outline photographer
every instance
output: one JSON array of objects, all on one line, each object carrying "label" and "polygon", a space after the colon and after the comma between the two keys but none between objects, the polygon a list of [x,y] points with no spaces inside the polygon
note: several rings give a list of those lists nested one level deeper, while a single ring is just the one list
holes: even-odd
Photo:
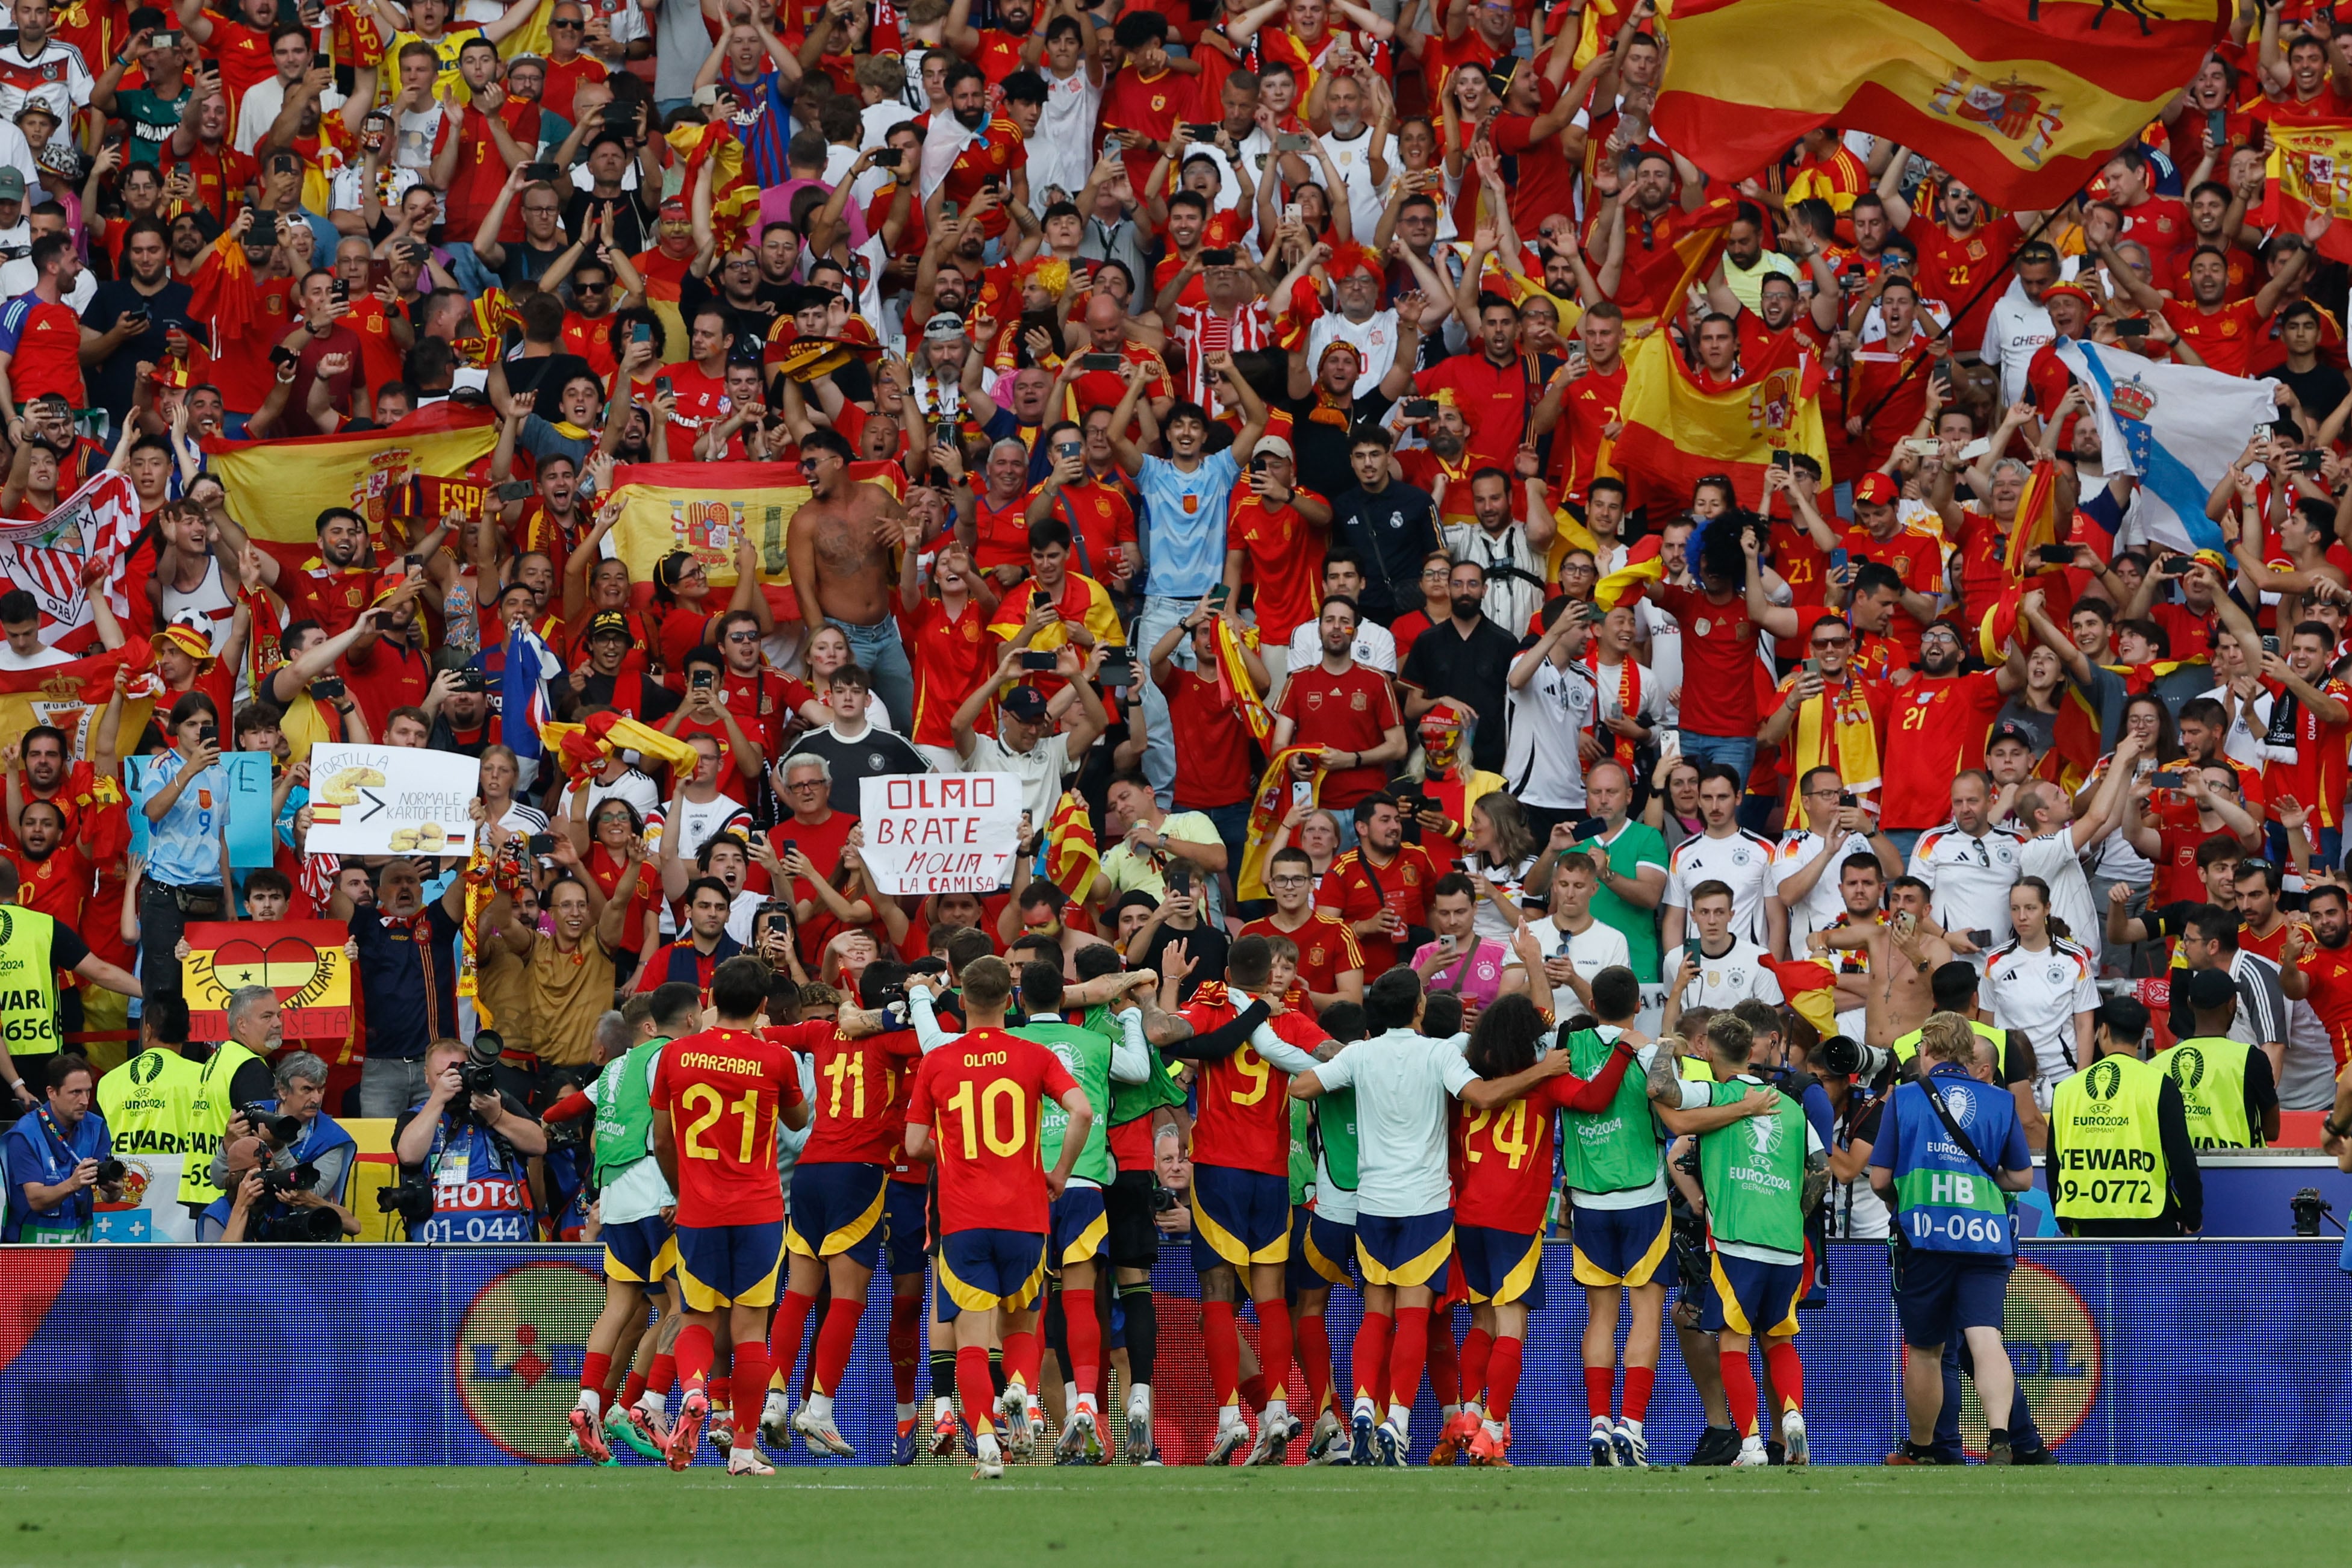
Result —
[{"label": "photographer", "polygon": [[[261,1101],[272,1092],[274,1079],[268,1059],[283,1046],[282,1009],[274,989],[265,985],[243,986],[231,993],[224,1006],[228,1037],[203,1066],[193,1089],[187,1125],[187,1152],[176,1199],[196,1216],[220,1194],[218,1153],[228,1136],[232,1110]],[[248,1125],[241,1136],[259,1131]]]},{"label": "photographer", "polygon": [[226,850],[227,774],[220,766],[220,721],[211,699],[193,691],[180,698],[171,709],[169,730],[175,744],[152,763],[153,792],[142,807],[149,825],[149,848],[139,911],[142,943],[140,973],[148,996],[178,995],[181,989],[181,967],[173,954],[188,921],[222,920],[234,906]]},{"label": "photographer", "polygon": [[104,1118],[92,1109],[96,1077],[87,1060],[67,1054],[50,1063],[46,1101],[17,1120],[0,1139],[0,1157],[8,1173],[5,1222],[0,1224],[0,1244],[66,1245],[89,1241],[96,1194],[110,1202],[120,1198],[125,1168],[110,1156],[110,1137]]},{"label": "photographer", "polygon": [[325,1198],[313,1189],[320,1176],[314,1166],[285,1163],[289,1149],[277,1144],[272,1134],[240,1137],[227,1143],[220,1158],[226,1192],[198,1216],[195,1237],[204,1244],[333,1242],[359,1235],[359,1220],[350,1210]]},{"label": "photographer", "polygon": [[1910,1440],[1886,1461],[1897,1465],[1943,1462],[1935,1453],[1934,1428],[1944,1397],[1944,1347],[1960,1339],[1990,1428],[1985,1463],[2002,1466],[2014,1462],[2009,1428],[2014,1376],[2002,1340],[2004,1303],[2016,1253],[2012,1194],[2032,1187],[2032,1162],[2021,1118],[2011,1097],[1982,1085],[1970,1071],[1979,1048],[1969,1020],[1955,1012],[1938,1012],[1925,1021],[1919,1048],[1927,1069],[1918,1080],[1899,1086],[1884,1109],[1869,1166],[1873,1188],[1895,1213],[1893,1260],[1896,1307],[1907,1351],[1904,1381]]},{"label": "photographer", "polygon": [[345,1192],[358,1147],[353,1137],[322,1109],[329,1068],[320,1057],[297,1049],[277,1065],[273,1078],[276,1098],[242,1101],[226,1123],[225,1146],[212,1158],[213,1181],[226,1192],[236,1191],[229,1179],[226,1146],[245,1138],[260,1137],[270,1146],[270,1168],[283,1172],[307,1168],[310,1176],[301,1185],[302,1195],[342,1215],[344,1235],[358,1235],[358,1221],[338,1202]]},{"label": "photographer", "polygon": [[379,1202],[401,1212],[411,1240],[433,1242],[528,1241],[536,1237],[534,1205],[526,1180],[526,1159],[547,1150],[545,1132],[520,1103],[495,1089],[495,1063],[474,1059],[460,1042],[444,1038],[428,1048],[425,1062],[428,1091],[423,1106],[402,1116],[395,1129],[394,1153],[402,1167],[403,1185],[379,1195]]}]

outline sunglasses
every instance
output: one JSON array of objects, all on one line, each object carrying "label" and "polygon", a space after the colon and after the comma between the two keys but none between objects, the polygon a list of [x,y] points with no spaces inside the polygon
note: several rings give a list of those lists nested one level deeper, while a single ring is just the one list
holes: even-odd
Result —
[{"label": "sunglasses", "polygon": [[576,20],[554,19],[548,24],[551,31],[562,30],[579,31],[583,29],[583,23]]}]

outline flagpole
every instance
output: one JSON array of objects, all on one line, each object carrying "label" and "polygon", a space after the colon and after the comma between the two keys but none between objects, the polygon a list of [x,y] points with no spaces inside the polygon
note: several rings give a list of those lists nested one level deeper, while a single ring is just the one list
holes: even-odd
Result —
[{"label": "flagpole", "polygon": [[[2004,263],[1961,306],[1950,311],[1949,318],[1937,327],[1930,339],[1948,339],[1952,322],[1963,319],[1997,284],[2004,289],[2013,272],[2017,255],[2036,240],[2048,229],[2065,202],[2046,210],[2033,229],[2020,239]],[[1918,360],[1904,365],[1885,393],[1860,418],[1865,429],[1926,360]]]}]

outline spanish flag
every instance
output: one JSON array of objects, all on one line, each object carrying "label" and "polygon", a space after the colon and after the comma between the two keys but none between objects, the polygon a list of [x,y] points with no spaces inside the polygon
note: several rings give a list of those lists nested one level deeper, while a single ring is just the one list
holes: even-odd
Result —
[{"label": "spanish flag", "polygon": [[[1273,755],[1253,797],[1242,862],[1234,876],[1235,897],[1243,901],[1270,898],[1265,880],[1265,866],[1272,851],[1270,842],[1273,833],[1289,811],[1292,781],[1288,767],[1294,757],[1318,755],[1319,746],[1292,746]],[[1318,800],[1324,773],[1318,768],[1313,772],[1308,782],[1310,803]]]},{"label": "spanish flag", "polygon": [[803,474],[783,462],[676,462],[624,466],[609,500],[621,512],[609,538],[635,582],[650,581],[660,560],[673,550],[691,552],[705,567],[712,588],[732,588],[736,579],[735,538],[747,531],[759,552],[761,580],[772,585],[789,583],[787,536],[790,519],[810,494]]},{"label": "spanish flag", "polygon": [[2207,50],[2223,40],[2232,8],[2226,0],[1680,0],[1666,28],[1672,49],[1654,114],[1654,132],[1717,179],[1739,181],[1773,166],[1804,132],[1831,123],[1885,135],[1932,159],[2000,207],[2042,208],[2060,205],[2090,179],[2116,147],[2135,139],[2196,71]]},{"label": "spanish flag", "polygon": [[2312,207],[2322,208],[2339,220],[2324,232],[2316,247],[2322,258],[2352,262],[2352,192],[2339,180],[2338,172],[2352,166],[2352,117],[2305,122],[2282,121],[2268,129],[2277,182],[2279,232],[2300,233]]},{"label": "spanish flag", "polygon": [[1253,737],[1262,747],[1268,740],[1272,728],[1271,717],[1248,672],[1244,654],[1243,637],[1255,643],[1258,634],[1255,626],[1237,633],[1232,622],[1220,616],[1213,623],[1217,654],[1217,677],[1223,697],[1242,719]]},{"label": "spanish flag", "polygon": [[1827,963],[1810,957],[1783,961],[1767,957],[1764,961],[1774,973],[1788,1005],[1826,1038],[1837,1033],[1835,1022],[1836,1010],[1835,971]]},{"label": "spanish flag", "polygon": [[474,516],[488,487],[488,466],[498,432],[498,418],[491,411],[445,403],[430,405],[386,429],[254,442],[208,437],[202,442],[212,472],[222,480],[232,514],[245,520],[252,540],[288,567],[299,569],[318,555],[315,519],[327,508],[349,508],[361,513],[379,546],[384,545],[386,523],[420,533],[451,511]]},{"label": "spanish flag", "polygon": [[1099,868],[1100,858],[1085,797],[1074,789],[1063,793],[1045,827],[1045,878],[1076,906],[1084,907],[1087,894]]},{"label": "spanish flag", "polygon": [[1622,425],[1612,458],[1629,487],[1629,503],[1679,513],[1687,504],[1696,480],[1709,475],[1728,475],[1742,505],[1762,510],[1764,473],[1776,448],[1807,455],[1821,462],[1828,483],[1827,448],[1818,403],[1822,369],[1792,332],[1783,334],[1771,349],[1722,388],[1708,385],[1686,365],[1665,333],[1654,331],[1637,341],[1629,357],[1620,415]]},{"label": "spanish flag", "polygon": [[1594,604],[1605,613],[1630,598],[1638,598],[1645,584],[1663,580],[1664,573],[1660,537],[1653,532],[1629,548],[1626,563],[1596,582]]}]

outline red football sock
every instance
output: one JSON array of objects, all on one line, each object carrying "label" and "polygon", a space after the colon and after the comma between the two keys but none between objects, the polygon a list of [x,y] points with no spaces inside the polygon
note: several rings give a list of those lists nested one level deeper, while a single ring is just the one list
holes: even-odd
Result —
[{"label": "red football sock", "polygon": [[1792,1408],[1801,1410],[1803,1373],[1801,1361],[1792,1341],[1766,1345],[1765,1359],[1773,1387],[1783,1411]]},{"label": "red football sock", "polygon": [[1512,1402],[1521,1373],[1523,1343],[1519,1338],[1506,1336],[1493,1340],[1486,1377],[1486,1410],[1489,1418],[1497,1422],[1507,1421]]},{"label": "red football sock", "polygon": [[[1583,1371],[1587,1398],[1589,1418],[1606,1419],[1610,1416],[1614,1381],[1614,1368],[1608,1366],[1596,1367],[1587,1366]],[[1628,1406],[1630,1415],[1631,1403],[1631,1373],[1629,1370],[1628,1378]]]},{"label": "red football sock", "polygon": [[995,1394],[989,1369],[989,1350],[985,1345],[961,1345],[956,1352],[956,1387],[961,1401],[965,1420],[975,1436],[993,1431],[992,1416]]},{"label": "red football sock", "polygon": [[674,1347],[671,1352],[656,1352],[652,1359],[646,1380],[646,1387],[658,1396],[666,1398],[674,1387],[677,1380],[677,1363]]},{"label": "red football sock", "polygon": [[701,1386],[707,1382],[715,1353],[715,1342],[710,1329],[698,1323],[688,1323],[679,1335],[674,1346],[677,1374],[689,1389]]},{"label": "red football sock", "polygon": [[1243,1404],[1252,1414],[1261,1410],[1266,1403],[1267,1392],[1267,1379],[1262,1371],[1240,1381],[1238,1391]]},{"label": "red football sock", "polygon": [[1324,1317],[1320,1313],[1299,1317],[1295,1325],[1296,1357],[1304,1378],[1307,1415],[1318,1415],[1329,1404],[1332,1391],[1331,1352]]},{"label": "red football sock", "polygon": [[1655,1368],[1629,1366],[1625,1370],[1622,1417],[1628,1421],[1643,1421],[1646,1417],[1646,1407],[1654,1384]]},{"label": "red football sock", "polygon": [[1065,1292],[1062,1297],[1066,1359],[1066,1374],[1084,1398],[1096,1397],[1102,1382],[1102,1325],[1094,1293],[1088,1290],[1082,1297]]},{"label": "red football sock", "polygon": [[892,1370],[895,1396],[899,1405],[910,1404],[916,1400],[918,1378],[922,1367],[923,1298],[920,1293],[892,1296],[886,1342]]},{"label": "red football sock", "polygon": [[1721,1373],[1727,1402],[1734,1427],[1745,1437],[1755,1433],[1757,1422],[1758,1394],[1747,1352],[1744,1348],[1738,1351],[1724,1349],[1719,1352]]},{"label": "red football sock", "polygon": [[738,1447],[751,1446],[756,1430],[770,1375],[769,1348],[764,1342],[755,1339],[734,1345],[730,1380],[734,1412],[735,1444]]},{"label": "red football sock", "polygon": [[813,1386],[816,1392],[829,1394],[838,1388],[854,1347],[856,1331],[864,1307],[863,1300],[835,1296],[819,1331],[814,1357]]},{"label": "red football sock", "polygon": [[1394,1324],[1391,1316],[1367,1310],[1363,1316],[1353,1345],[1352,1370],[1355,1396],[1371,1400],[1376,1406],[1384,1405],[1390,1344]]},{"label": "red football sock", "polygon": [[1475,1401],[1486,1390],[1489,1377],[1489,1357],[1495,1340],[1488,1331],[1474,1324],[1465,1334],[1459,1352],[1459,1385],[1464,1404]]},{"label": "red football sock", "polygon": [[771,1322],[769,1340],[772,1358],[772,1376],[781,1373],[782,1384],[789,1384],[794,1368],[799,1362],[807,1319],[814,1305],[815,1297],[787,1289],[782,1297],[776,1312]]},{"label": "red football sock", "polygon": [[1410,1408],[1418,1391],[1420,1374],[1436,1337],[1445,1337],[1451,1352],[1450,1333],[1433,1335],[1428,1307],[1399,1307],[1396,1315],[1396,1326],[1389,1361],[1391,1385],[1388,1403]]},{"label": "red football sock", "polygon": [[1234,1320],[1234,1305],[1228,1301],[1203,1301],[1202,1310],[1202,1331],[1204,1356],[1210,1376],[1213,1403],[1221,1407],[1239,1405],[1239,1342]]},{"label": "red football sock", "polygon": [[610,1373],[612,1358],[609,1353],[590,1352],[584,1355],[579,1385],[583,1390],[593,1389],[604,1394]]},{"label": "red football sock", "polygon": [[642,1395],[646,1385],[646,1377],[632,1370],[625,1377],[620,1394],[620,1401],[625,1405],[635,1404]]},{"label": "red football sock", "polygon": [[[1426,1317],[1427,1350],[1427,1371],[1435,1402],[1442,1406],[1461,1403],[1461,1371],[1452,1327],[1452,1310],[1431,1309]],[[1418,1383],[1407,1380],[1407,1392],[1400,1403],[1410,1404]]]},{"label": "red football sock", "polygon": [[1275,1300],[1260,1302],[1255,1305],[1260,1322],[1259,1352],[1265,1395],[1268,1399],[1286,1399],[1287,1377],[1294,1352],[1294,1327],[1286,1302]]},{"label": "red football sock", "polygon": [[1016,1377],[1030,1393],[1036,1394],[1041,1380],[1042,1343],[1034,1329],[1006,1334],[1003,1340],[1003,1360],[1008,1387]]}]

